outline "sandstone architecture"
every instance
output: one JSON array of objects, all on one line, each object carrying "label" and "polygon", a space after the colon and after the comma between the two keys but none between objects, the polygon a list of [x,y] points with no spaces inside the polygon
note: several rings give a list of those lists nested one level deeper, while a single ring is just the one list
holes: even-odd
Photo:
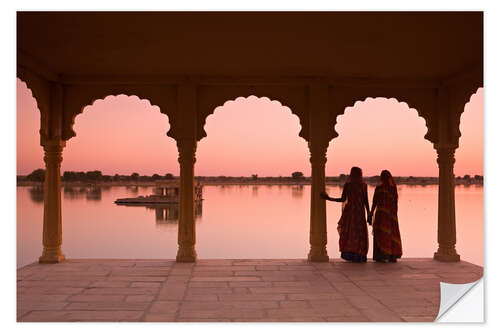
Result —
[{"label": "sandstone architecture", "polygon": [[310,261],[327,261],[326,206],[319,194],[325,187],[326,151],[330,141],[337,136],[334,129],[336,118],[357,101],[372,97],[394,98],[416,109],[427,125],[426,139],[432,142],[436,150],[439,169],[439,189],[438,246],[434,258],[441,261],[459,261],[455,248],[456,241],[453,168],[455,151],[458,146],[460,116],[471,95],[483,86],[483,16],[480,12],[20,12],[17,16],[17,77],[26,82],[37,102],[41,117],[40,142],[44,148],[46,168],[43,232],[43,252],[39,262],[59,262],[65,259],[61,250],[63,223],[61,216],[60,167],[66,142],[76,135],[73,129],[75,119],[85,107],[109,95],[135,95],[158,106],[168,118],[171,128],[167,135],[175,139],[178,145],[180,169],[179,246],[177,262],[195,261],[194,169],[197,142],[205,136],[204,122],[217,106],[241,96],[264,96],[288,106],[299,119],[302,127],[300,134],[309,144],[312,175],[310,215]]}]

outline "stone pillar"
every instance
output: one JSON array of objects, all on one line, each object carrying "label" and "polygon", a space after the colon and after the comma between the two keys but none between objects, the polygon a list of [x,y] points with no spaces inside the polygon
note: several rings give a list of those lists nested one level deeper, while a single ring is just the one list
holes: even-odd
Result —
[{"label": "stone pillar", "polygon": [[39,263],[57,263],[66,259],[61,250],[62,238],[61,198],[60,168],[62,160],[62,151],[65,145],[65,141],[59,140],[47,140],[44,144],[44,158],[46,169],[44,187],[44,205],[43,228],[43,251],[42,255],[39,259]]},{"label": "stone pillar", "polygon": [[434,255],[434,260],[450,262],[460,261],[460,257],[457,253],[455,248],[456,240],[455,202],[455,178],[453,169],[455,160],[454,155],[456,147],[450,146],[437,146],[436,148],[438,155],[437,161],[439,168],[439,188],[438,221],[438,242],[439,246],[437,251]]},{"label": "stone pillar", "polygon": [[308,257],[308,261],[321,262],[330,261],[326,250],[327,238],[326,201],[320,197],[320,193],[325,190],[325,175],[326,153],[328,144],[321,144],[314,142],[309,143],[311,168],[312,169],[311,178],[311,198],[310,221],[310,243],[311,247]]},{"label": "stone pillar", "polygon": [[192,262],[196,261],[197,255],[195,249],[195,225],[194,202],[194,170],[196,146],[197,141],[194,139],[178,139],[177,143],[179,154],[180,171],[179,202],[178,246],[179,245],[176,262]]}]

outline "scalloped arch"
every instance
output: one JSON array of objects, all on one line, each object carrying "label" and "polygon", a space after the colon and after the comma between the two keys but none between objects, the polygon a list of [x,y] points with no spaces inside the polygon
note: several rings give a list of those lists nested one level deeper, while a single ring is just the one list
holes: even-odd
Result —
[{"label": "scalloped arch", "polygon": [[473,86],[471,86],[467,88],[469,89],[465,89],[463,93],[463,97],[465,98],[465,102],[462,107],[458,106],[459,114],[453,118],[453,119],[455,123],[453,127],[456,131],[454,133],[457,140],[458,141],[462,134],[460,130],[460,126],[462,119],[462,117],[465,111],[466,106],[471,102],[473,96],[478,93],[479,89],[484,89],[484,87],[480,86],[479,86],[474,90]]},{"label": "scalloped arch", "polygon": [[476,88],[474,92],[474,90],[468,92],[469,96],[464,106],[471,102],[473,96],[479,92],[479,89],[484,89],[484,87],[480,86]]},{"label": "scalloped arch", "polygon": [[347,109],[351,107],[355,107],[356,103],[361,102],[365,102],[370,99],[383,98],[389,100],[394,99],[400,104],[405,104],[409,110],[415,110],[418,116],[423,119],[427,130],[423,138],[435,144],[437,140],[437,132],[433,115],[433,111],[435,111],[435,91],[431,89],[420,91],[404,91],[406,92],[396,91],[392,92],[383,90],[364,93],[362,92],[349,92],[342,95],[338,93],[334,96],[333,107],[332,121],[334,125],[334,138],[339,135],[335,129],[337,123],[338,117],[344,115]]},{"label": "scalloped arch", "polygon": [[298,86],[294,87],[270,86],[239,86],[211,87],[203,86],[199,88],[198,99],[197,139],[198,141],[207,136],[204,128],[206,124],[206,120],[210,115],[214,114],[217,109],[229,102],[237,100],[239,98],[247,98],[251,96],[258,98],[266,98],[272,103],[277,102],[283,107],[288,108],[289,112],[299,118],[300,131],[298,135],[307,141],[308,139],[309,121],[307,115],[307,93],[305,87]]},{"label": "scalloped arch", "polygon": [[86,107],[92,106],[99,100],[104,101],[106,98],[111,96],[116,97],[120,96],[135,97],[142,101],[148,101],[151,106],[159,108],[159,112],[167,116],[170,127],[172,127],[171,118],[166,110],[169,109],[166,100],[169,99],[175,99],[167,94],[162,96],[161,91],[147,92],[139,91],[141,90],[128,87],[123,87],[117,88],[113,87],[103,90],[98,91],[94,90],[90,90],[73,89],[68,87],[64,96],[65,100],[65,113],[63,121],[63,139],[68,140],[77,135],[76,134],[73,128],[77,116],[85,112]]},{"label": "scalloped arch", "polygon": [[[72,116],[70,124],[71,124],[71,129],[73,134],[74,133],[71,137],[72,137],[76,136],[76,132],[72,129],[75,123],[77,117],[86,113],[85,109],[86,109],[95,105],[95,103],[101,101],[105,102],[105,99],[109,97],[117,97],[124,96],[130,98],[137,97],[139,101],[147,101],[151,107],[157,107],[159,110],[159,112],[163,114],[160,110],[162,110],[160,108],[158,105],[152,104],[150,100],[146,98],[142,98],[139,96],[132,94],[133,95],[123,94],[111,94],[104,97],[99,98],[95,98],[90,104],[86,105],[83,107],[81,112]],[[168,115],[164,114],[167,118],[168,120]],[[170,123],[169,126],[170,128]]]},{"label": "scalloped arch", "polygon": [[[427,119],[421,115],[416,108],[412,108],[406,101],[400,101],[396,98],[392,97],[391,98],[383,97],[367,97],[363,100],[359,100],[357,101],[352,105],[348,106],[345,108],[343,113],[336,116],[336,119],[334,127],[335,132],[338,137],[338,133],[335,127],[339,124],[338,123],[339,117],[342,117],[346,115],[347,109],[352,108],[353,110],[357,103],[364,103],[370,100],[370,99],[374,100],[378,98],[382,98],[388,100],[394,100],[400,105],[402,104],[406,106],[410,112],[414,111],[418,117],[423,119],[424,120],[424,124],[428,130]],[[425,136],[423,137],[428,140]]]},{"label": "scalloped arch", "polygon": [[49,133],[48,122],[50,106],[50,83],[42,79],[35,74],[22,68],[18,67],[16,76],[20,80],[25,83],[36,103],[38,111],[40,112],[40,126],[39,133],[41,137],[41,141],[49,137]]},{"label": "scalloped arch", "polygon": [[31,95],[31,96],[35,101],[38,112],[40,112],[41,113],[39,104],[38,99],[38,98],[29,83],[23,79],[21,77],[17,76],[17,79],[23,83],[25,84]]},{"label": "scalloped arch", "polygon": [[226,100],[223,104],[218,106],[214,108],[213,112],[207,115],[204,119],[203,132],[205,135],[198,140],[201,140],[207,136],[205,129],[205,127],[207,124],[207,120],[211,118],[217,116],[215,115],[221,111],[228,103],[232,103],[237,101],[239,99],[245,99],[245,100],[249,98],[254,97],[258,99],[264,99],[272,103],[278,103],[281,107],[287,110],[283,111],[288,113],[292,116],[296,118],[300,127],[299,133],[297,133],[301,138],[307,141],[304,137],[299,134],[303,131],[303,126],[302,126],[300,117],[296,114],[293,113],[291,108],[285,104],[281,103],[281,101],[277,99],[272,99],[266,96],[257,96],[252,94],[247,96],[239,96],[233,99]]}]

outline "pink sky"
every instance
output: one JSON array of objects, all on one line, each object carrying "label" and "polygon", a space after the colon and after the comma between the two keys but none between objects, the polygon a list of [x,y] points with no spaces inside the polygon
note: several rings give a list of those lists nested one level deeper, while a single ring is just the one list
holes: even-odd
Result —
[{"label": "pink sky", "polygon": [[[198,143],[196,169],[196,174],[204,176],[249,176],[254,173],[263,176],[290,176],[293,171],[302,171],[306,176],[310,175],[309,153],[306,141],[299,137],[300,126],[298,118],[278,102],[252,96],[227,102],[207,118],[205,129],[208,135]],[[121,95],[117,97],[110,96],[85,108],[84,113],[77,116],[74,128],[77,136],[68,141],[63,154],[62,171],[79,171],[100,170],[105,174],[130,174],[134,172],[147,175],[171,173],[178,175],[177,149],[174,140],[165,135],[169,128],[168,118],[146,100]],[[327,176],[335,176],[341,173],[348,173],[351,166],[356,165],[361,167],[365,175],[379,174],[381,169],[389,169],[396,176],[438,176],[436,153],[431,143],[423,138],[427,130],[423,118],[419,118],[416,111],[394,99],[377,98],[358,102],[339,117],[335,129],[340,135],[330,142],[326,172]],[[40,116],[35,101],[25,83],[17,79],[17,174],[25,175],[37,168],[43,168],[43,151],[39,143]],[[461,131],[460,146],[456,153],[455,172],[456,176],[483,174],[483,89],[479,89],[467,105],[461,119]]]}]

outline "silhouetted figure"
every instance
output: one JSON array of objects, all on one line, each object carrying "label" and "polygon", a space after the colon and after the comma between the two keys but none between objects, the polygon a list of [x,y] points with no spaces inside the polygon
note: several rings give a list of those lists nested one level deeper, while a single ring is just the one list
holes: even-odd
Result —
[{"label": "silhouetted figure", "polygon": [[366,262],[368,247],[368,232],[367,223],[365,215],[365,208],[367,213],[369,212],[369,206],[367,192],[367,186],[362,177],[362,170],[358,167],[352,167],[350,174],[343,188],[342,195],[340,198],[331,198],[324,192],[321,193],[321,197],[326,200],[341,202],[348,201],[343,207],[341,218],[338,223],[339,241],[339,248],[341,252],[341,258],[349,261],[358,262]]},{"label": "silhouetted figure", "polygon": [[397,215],[398,203],[398,197],[397,188],[392,176],[388,170],[382,170],[380,177],[380,184],[376,186],[373,198],[372,207],[367,222],[371,224],[373,213],[376,208],[375,217],[373,223],[373,234],[374,238],[373,247],[373,260],[380,262],[388,261],[395,262],[402,256],[402,247]]}]

